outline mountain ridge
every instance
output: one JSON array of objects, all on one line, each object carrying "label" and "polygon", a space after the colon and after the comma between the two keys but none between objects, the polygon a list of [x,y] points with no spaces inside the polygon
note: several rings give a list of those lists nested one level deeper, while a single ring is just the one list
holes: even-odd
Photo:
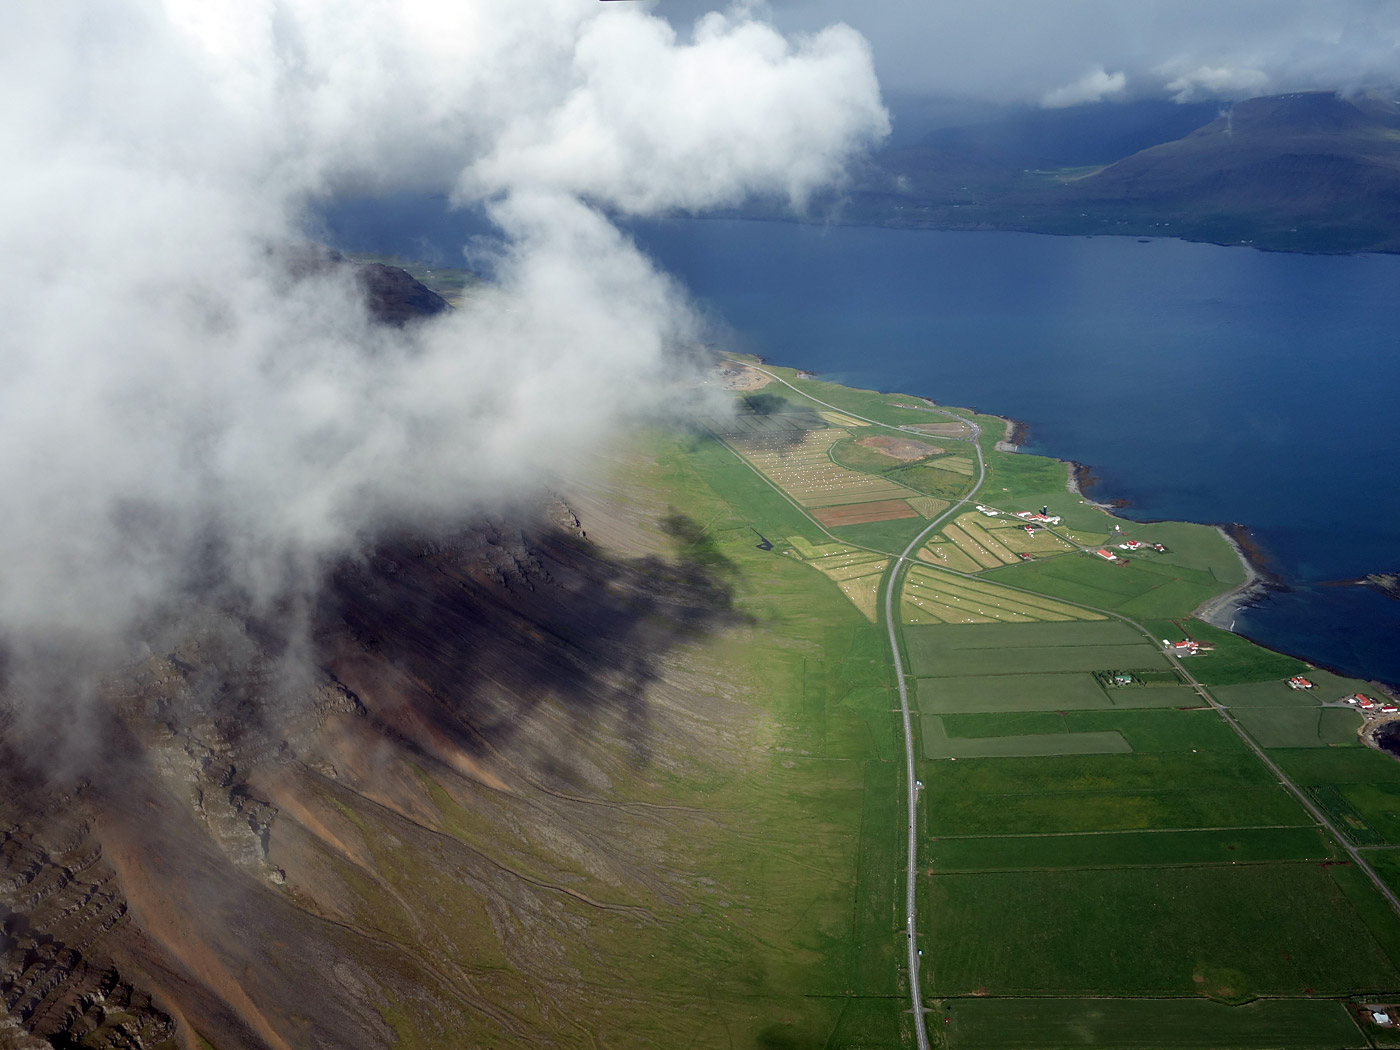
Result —
[{"label": "mountain ridge", "polygon": [[[996,229],[1071,235],[1106,234],[1173,237],[1278,250],[1322,252],[1400,251],[1400,103],[1370,95],[1346,98],[1331,92],[1306,92],[1250,99],[1235,104],[1190,132],[1113,159],[1100,155],[1108,142],[1129,143],[1123,132],[1056,152],[1040,150],[1059,167],[1042,169],[1017,166],[1033,155],[986,147],[974,129],[946,133],[927,144],[878,154],[856,177],[844,197],[816,208],[831,222],[908,228]],[[1081,121],[1092,121],[1095,110],[1087,106]],[[1159,116],[1153,128],[1168,128]]]}]

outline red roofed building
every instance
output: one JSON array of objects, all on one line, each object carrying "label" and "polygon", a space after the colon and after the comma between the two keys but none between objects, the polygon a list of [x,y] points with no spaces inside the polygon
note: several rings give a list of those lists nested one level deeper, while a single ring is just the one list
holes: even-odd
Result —
[{"label": "red roofed building", "polygon": [[1095,553],[1106,560],[1112,561],[1117,560],[1117,556],[1106,549],[1100,548]]}]

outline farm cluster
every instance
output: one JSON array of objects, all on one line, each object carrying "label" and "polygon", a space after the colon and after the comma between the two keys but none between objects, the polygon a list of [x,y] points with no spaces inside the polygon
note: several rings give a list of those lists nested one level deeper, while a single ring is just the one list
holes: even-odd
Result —
[{"label": "farm cluster", "polygon": [[1358,692],[1342,698],[1339,702],[1357,708],[1365,715],[1383,714],[1387,715],[1400,713],[1400,707],[1393,703],[1389,702],[1376,701],[1362,693]]}]

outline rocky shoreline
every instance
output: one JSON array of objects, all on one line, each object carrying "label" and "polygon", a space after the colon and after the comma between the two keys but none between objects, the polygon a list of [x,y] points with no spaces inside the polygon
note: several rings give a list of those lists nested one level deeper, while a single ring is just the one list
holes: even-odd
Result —
[{"label": "rocky shoreline", "polygon": [[1249,540],[1247,527],[1237,523],[1215,526],[1221,535],[1233,548],[1246,572],[1246,579],[1238,586],[1201,604],[1193,613],[1193,617],[1226,630],[1232,630],[1238,611],[1262,595],[1275,582],[1275,577],[1264,567],[1262,556],[1257,547]]},{"label": "rocky shoreline", "polygon": [[[1247,526],[1237,523],[1214,526],[1236,553],[1246,573],[1246,579],[1239,585],[1202,603],[1193,613],[1193,617],[1226,630],[1232,629],[1238,610],[1247,606],[1278,581],[1266,566],[1262,553],[1250,538]],[[1088,465],[1075,461],[1066,461],[1069,469],[1065,488],[1069,493],[1110,514],[1131,504],[1127,499],[1119,498],[1108,501],[1095,500],[1085,492],[1099,481]]]},{"label": "rocky shoreline", "polygon": [[1007,417],[1002,417],[1005,426],[1003,439],[995,445],[995,451],[1011,453],[1019,452],[1021,447],[1026,443],[1029,435],[1029,427],[1025,422]]}]

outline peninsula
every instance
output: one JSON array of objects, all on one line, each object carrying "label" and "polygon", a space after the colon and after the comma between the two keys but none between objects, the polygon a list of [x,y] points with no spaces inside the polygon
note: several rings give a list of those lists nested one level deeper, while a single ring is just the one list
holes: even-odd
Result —
[{"label": "peninsula", "polygon": [[[903,894],[885,884],[883,916],[904,943],[906,983],[905,1045],[971,1047],[1134,1046],[1132,1032],[1151,1030],[1159,1046],[1364,1046],[1400,989],[1400,825],[1391,814],[1400,800],[1400,764],[1366,745],[1397,711],[1380,685],[1345,678],[1257,646],[1196,617],[1250,578],[1241,554],[1217,528],[1178,522],[1130,523],[1076,494],[1065,463],[1007,450],[1007,421],[907,396],[854,390],[751,360],[730,362],[723,377],[740,399],[738,415],[705,421],[709,437],[749,468],[713,476],[775,546],[768,558],[797,560],[829,579],[865,618],[886,652],[884,692],[823,696],[823,708],[860,706],[888,765],[881,812],[903,808],[894,833],[862,823],[862,837],[883,836],[883,860],[901,869]],[[876,871],[862,862],[860,890]]]}]

